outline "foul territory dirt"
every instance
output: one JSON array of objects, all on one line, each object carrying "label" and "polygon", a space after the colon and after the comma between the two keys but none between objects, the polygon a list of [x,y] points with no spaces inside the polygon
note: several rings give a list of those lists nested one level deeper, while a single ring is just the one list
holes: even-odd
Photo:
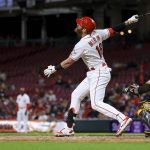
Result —
[{"label": "foul territory dirt", "polygon": [[29,141],[38,142],[42,141],[57,142],[67,142],[65,141],[70,142],[150,142],[150,138],[146,138],[143,136],[123,136],[119,137],[111,136],[82,136],[66,137],[62,137],[46,136],[40,136],[42,137],[36,136],[2,136],[1,138],[0,136],[0,141]]}]

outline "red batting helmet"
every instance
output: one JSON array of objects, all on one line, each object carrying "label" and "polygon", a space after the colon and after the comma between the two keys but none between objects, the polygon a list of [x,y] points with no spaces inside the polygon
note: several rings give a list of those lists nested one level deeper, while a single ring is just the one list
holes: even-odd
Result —
[{"label": "red batting helmet", "polygon": [[92,18],[85,16],[81,18],[77,18],[76,21],[76,23],[80,25],[82,27],[86,29],[88,33],[92,32],[96,27],[96,23],[95,22]]}]

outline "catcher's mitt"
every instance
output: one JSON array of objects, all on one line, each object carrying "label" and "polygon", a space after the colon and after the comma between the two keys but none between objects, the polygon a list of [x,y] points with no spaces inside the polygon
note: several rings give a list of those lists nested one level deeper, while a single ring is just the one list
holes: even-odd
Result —
[{"label": "catcher's mitt", "polygon": [[125,93],[129,95],[135,95],[139,96],[138,89],[139,87],[140,86],[135,83],[130,85],[129,86],[124,89],[123,88],[123,93]]}]

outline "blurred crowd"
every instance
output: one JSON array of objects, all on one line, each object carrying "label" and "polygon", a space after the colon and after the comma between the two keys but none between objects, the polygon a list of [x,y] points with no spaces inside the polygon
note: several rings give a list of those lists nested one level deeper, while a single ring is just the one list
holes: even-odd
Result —
[{"label": "blurred crowd", "polygon": [[[43,78],[40,74],[37,83],[38,81],[38,87],[32,93],[28,93],[28,91],[26,91],[30,97],[31,101],[31,104],[29,108],[30,116],[30,120],[41,120],[48,121],[57,120],[61,120],[65,119],[66,113],[70,103],[70,99],[62,97],[60,96],[58,92],[57,95],[51,88],[45,89],[43,88],[46,86],[45,82],[45,78]],[[136,96],[130,96],[122,92],[123,87],[118,83],[114,83],[116,84],[110,90],[106,92],[106,96],[105,97],[104,102],[108,103],[116,108],[125,114],[131,117],[136,117],[136,111],[138,106],[140,102],[140,98]],[[7,91],[12,90],[12,85],[8,85],[7,80],[7,76],[4,72],[0,72],[0,119],[16,119],[16,95],[10,96],[12,95],[7,95]],[[109,119],[105,116],[104,116],[96,111],[92,110],[89,97],[86,97],[81,104],[81,107],[80,112],[78,116],[79,119]],[[62,81],[62,77],[60,74],[55,81],[53,83],[55,87],[59,89],[62,88],[66,88],[71,90],[72,92],[76,85],[72,83],[70,79],[69,78],[67,83]],[[150,99],[150,94],[146,94],[141,97],[143,99]],[[13,90],[17,90],[14,87]]]},{"label": "blurred crowd", "polygon": [[[72,72],[64,75],[58,74],[54,77],[48,80],[43,75],[40,71],[36,71],[32,76],[31,80],[36,80],[36,87],[31,91],[32,86],[30,89],[28,83],[27,85],[29,89],[26,87],[26,93],[29,95],[31,102],[29,109],[30,115],[30,120],[46,120],[50,121],[55,120],[61,120],[65,119],[66,113],[70,104],[71,93],[75,88],[78,84],[78,81],[72,79],[72,74],[76,76],[79,74],[76,72]],[[116,51],[112,51],[117,59],[111,60],[112,75],[112,79],[107,88],[105,97],[104,102],[108,103],[118,109],[118,110],[131,117],[136,117],[136,111],[141,99],[150,100],[150,93],[145,94],[140,97],[134,96],[130,96],[122,92],[123,88],[129,85],[129,82],[134,82],[140,85],[144,84],[150,77],[150,72],[148,72],[150,64],[149,63],[149,59],[145,59],[145,55],[141,56],[137,55],[137,58],[141,57],[141,59],[137,61],[129,58],[129,61],[120,61],[119,58],[120,54]],[[19,87],[7,81],[9,77],[3,70],[0,70],[0,119],[16,119],[16,98],[19,93]],[[79,119],[109,119],[105,116],[104,116],[91,108],[90,99],[89,97],[86,97],[81,104],[80,112],[78,116]],[[130,46],[124,43],[124,49],[122,50],[122,54],[129,51],[130,53],[130,49],[125,48]],[[137,44],[135,51],[136,53],[139,48],[143,51],[141,44]],[[140,49],[138,54],[141,54]],[[124,55],[127,57],[130,57],[128,55]],[[22,77],[21,79],[19,82],[22,82]],[[26,80],[22,83],[25,84]],[[82,70],[76,70],[80,72]],[[123,76],[125,78],[119,78]],[[122,45],[118,47],[123,47]],[[116,47],[115,49],[120,49]],[[128,82],[124,80],[128,80]]]}]

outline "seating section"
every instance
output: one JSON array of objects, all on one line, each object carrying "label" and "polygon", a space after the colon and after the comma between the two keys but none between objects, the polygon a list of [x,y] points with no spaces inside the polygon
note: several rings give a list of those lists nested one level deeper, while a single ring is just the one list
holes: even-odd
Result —
[{"label": "seating section", "polygon": [[[50,64],[57,64],[59,63],[68,56],[72,48],[73,47],[69,46],[65,48],[57,47],[53,48],[46,46],[36,46],[32,47],[20,47],[4,48],[0,48],[0,66],[1,70],[7,74],[8,78],[8,84],[14,84],[17,90],[21,86],[23,86],[32,92],[36,88],[38,88],[38,74],[43,75],[43,70]],[[142,48],[138,49],[133,46],[127,49],[123,49],[120,47],[114,48],[116,47],[109,46],[104,50],[104,54],[105,58],[108,63],[113,69],[112,74],[116,74],[112,78],[111,82],[108,86],[108,90],[111,89],[116,82],[123,86],[134,80],[135,76],[139,72],[138,68],[139,64],[142,62],[150,60],[150,44],[144,44]],[[67,82],[68,79],[71,79],[74,84],[79,83],[85,77],[86,69],[85,65],[80,61],[79,61],[69,69],[65,71],[60,73],[64,82]],[[66,93],[63,87],[58,89],[53,87],[52,88],[61,95],[62,94],[66,95],[66,99],[71,92],[69,88],[69,94]],[[45,77],[46,87],[47,89],[50,85],[49,84],[54,77],[47,79]],[[127,67],[127,65],[132,62],[138,67]],[[120,67],[114,67],[115,63],[119,63],[123,65]],[[146,69],[149,70],[150,68],[150,63],[148,63]]]},{"label": "seating section", "polygon": [[[72,92],[77,85],[83,80],[86,75],[87,69],[82,60],[77,62],[67,70],[58,72],[53,75],[49,78],[44,77],[43,71],[48,65],[53,64],[55,65],[60,63],[60,62],[68,57],[72,49],[72,45],[64,48],[59,46],[58,47],[40,46],[33,46],[31,47],[11,47],[7,48],[1,47],[0,50],[0,73],[2,72],[6,73],[7,77],[6,83],[5,83],[8,87],[6,91],[6,96],[4,101],[0,101],[0,119],[15,119],[16,115],[15,106],[14,102],[18,93],[19,93],[18,89],[21,87],[26,87],[27,92],[30,96],[32,104],[30,110],[30,119],[37,119],[40,114],[39,112],[40,110],[42,115],[44,110],[46,115],[48,109],[48,117],[52,119],[63,119],[66,110],[67,105],[70,101]],[[107,87],[106,96],[106,101],[127,115],[131,116],[135,116],[136,112],[136,106],[140,100],[138,99],[127,97],[122,94],[122,88],[126,86],[133,81],[137,82],[141,74],[145,77],[146,81],[146,75],[150,74],[150,44],[144,44],[139,47],[136,45],[131,46],[123,50],[121,46],[117,45],[109,45],[104,48],[104,55],[106,60],[108,64],[112,69],[112,78],[110,82]],[[80,118],[95,118],[99,117],[98,113],[97,113],[91,109],[89,101],[86,101],[81,107],[81,112],[83,113]],[[57,98],[57,102],[45,101],[45,94],[46,96],[51,89]],[[5,104],[7,100],[7,108]],[[2,87],[0,86],[0,92]],[[42,100],[42,106],[40,105]],[[102,115],[101,118],[105,118]],[[131,105],[133,107],[130,109]]]}]

